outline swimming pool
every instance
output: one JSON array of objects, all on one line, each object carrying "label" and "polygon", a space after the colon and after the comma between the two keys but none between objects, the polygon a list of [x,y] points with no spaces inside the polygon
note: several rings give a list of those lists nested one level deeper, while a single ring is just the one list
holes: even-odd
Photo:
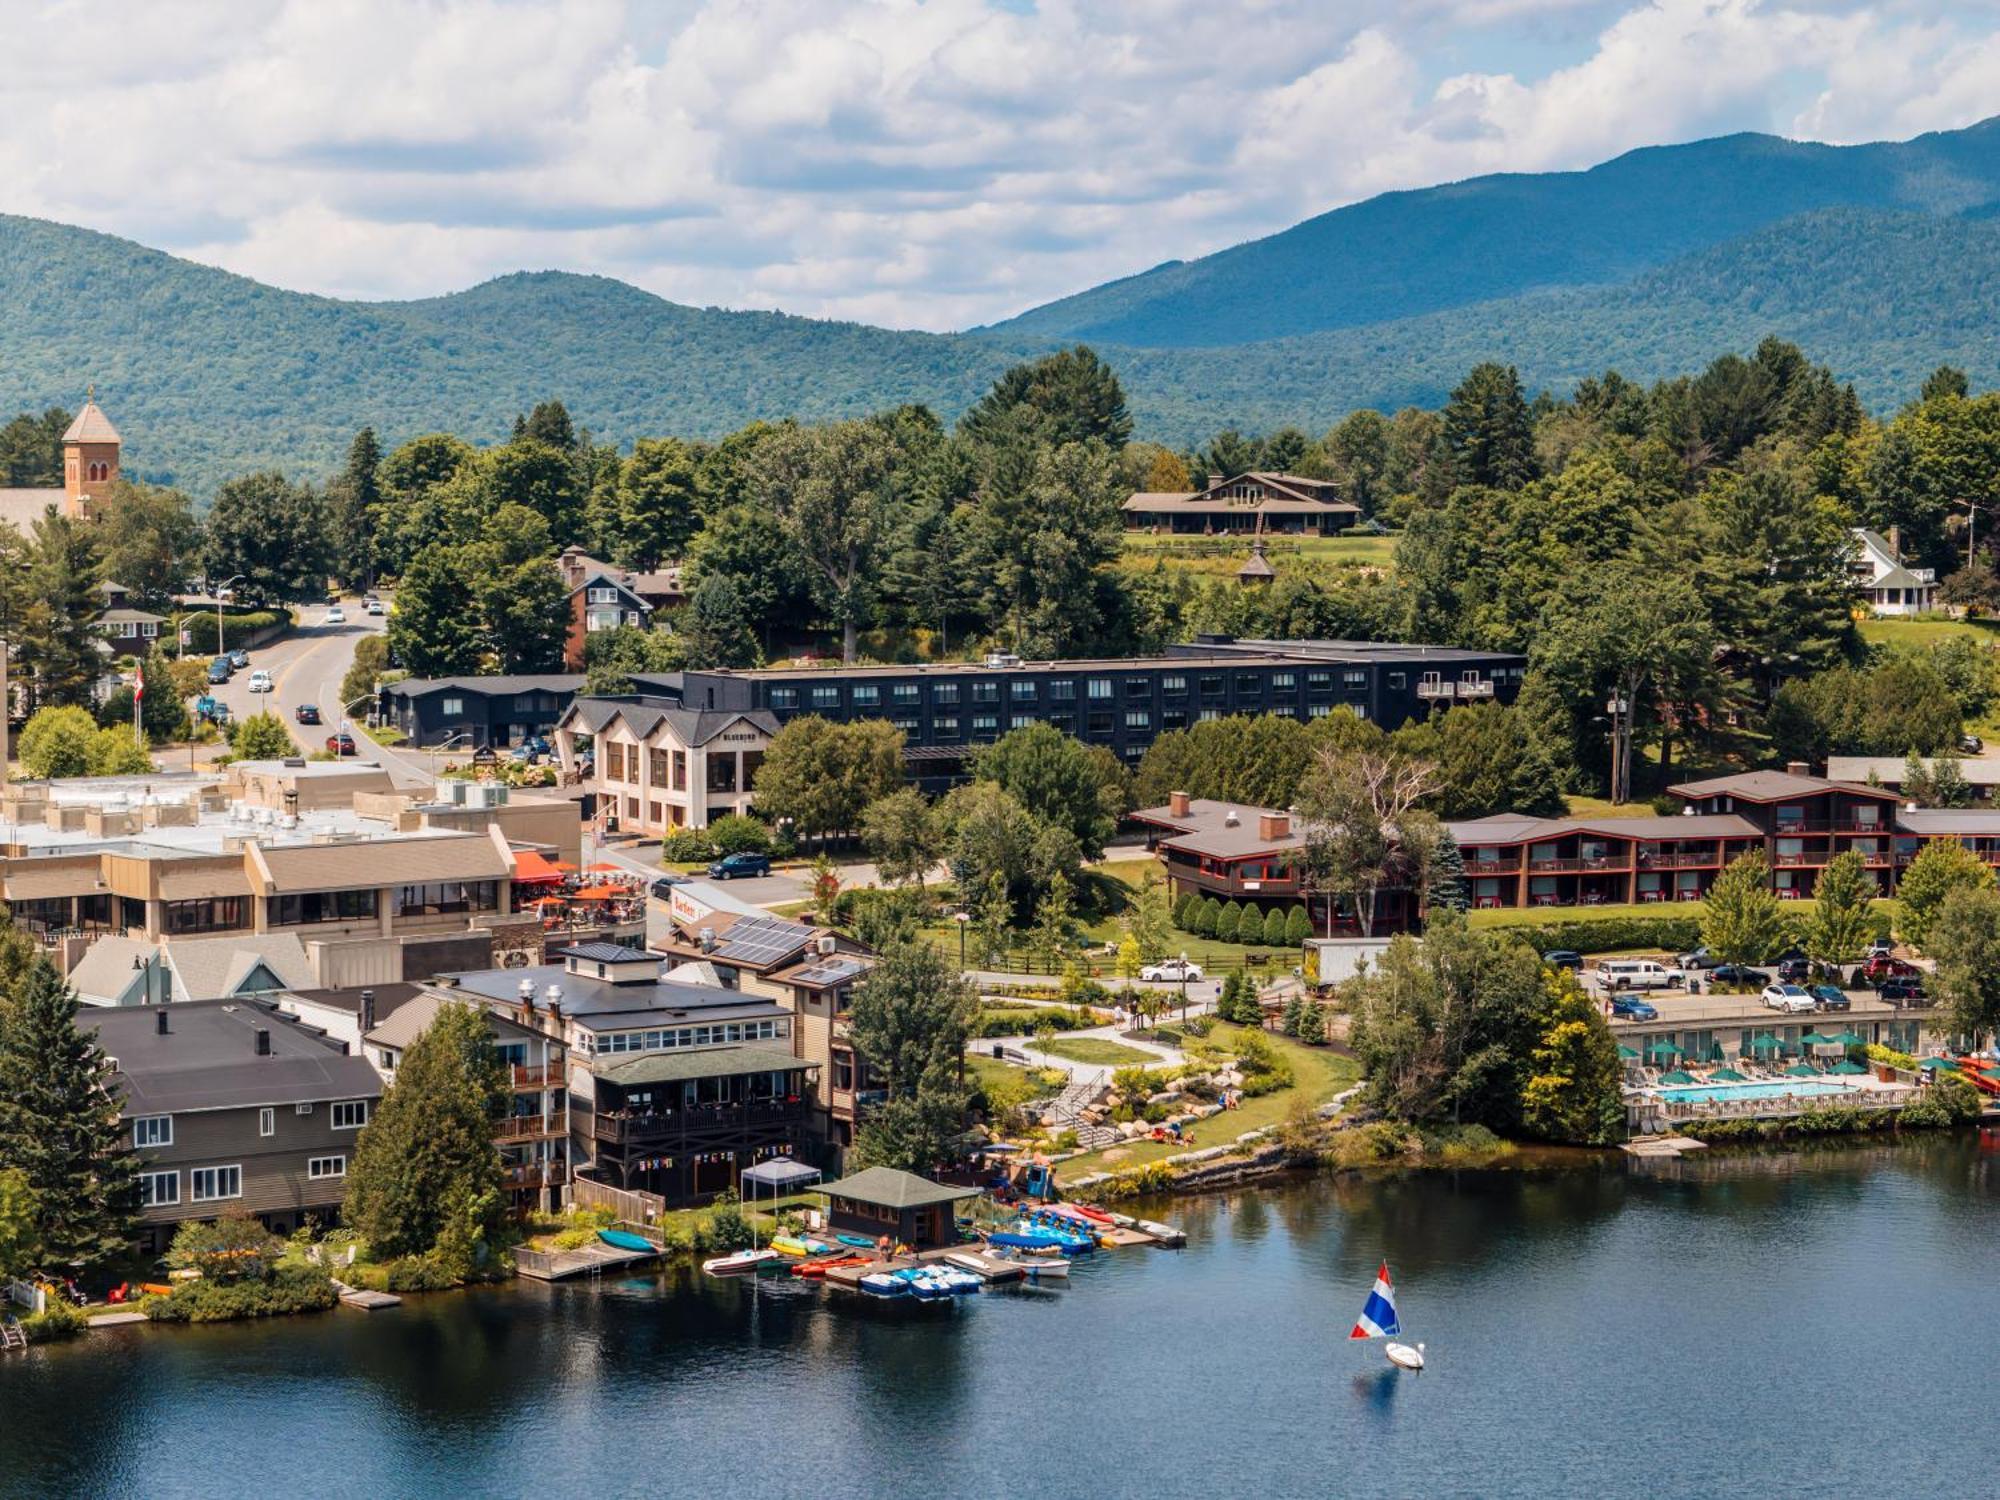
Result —
[{"label": "swimming pool", "polygon": [[1777,1082],[1668,1087],[1655,1091],[1662,1100],[1678,1103],[1713,1102],[1740,1099],[1764,1099],[1834,1094],[1852,1091],[1853,1086],[1845,1083],[1818,1079],[1793,1079]]}]

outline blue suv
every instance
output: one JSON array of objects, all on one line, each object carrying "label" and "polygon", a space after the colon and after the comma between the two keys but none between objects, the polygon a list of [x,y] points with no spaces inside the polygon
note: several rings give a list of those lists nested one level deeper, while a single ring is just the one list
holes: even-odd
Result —
[{"label": "blue suv", "polygon": [[767,855],[750,852],[737,852],[709,864],[706,874],[712,879],[723,880],[762,876],[768,876],[771,872],[771,862]]}]

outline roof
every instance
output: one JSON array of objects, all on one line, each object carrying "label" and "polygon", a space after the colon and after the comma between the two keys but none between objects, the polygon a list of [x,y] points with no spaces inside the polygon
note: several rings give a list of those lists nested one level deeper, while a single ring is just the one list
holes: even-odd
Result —
[{"label": "roof", "polygon": [[704,952],[704,958],[769,970],[787,962],[811,944],[818,935],[817,929],[801,923],[759,912],[700,924],[715,930],[716,946]]},{"label": "roof", "polygon": [[257,850],[275,893],[406,885],[456,880],[491,880],[510,877],[515,867],[511,854],[486,833],[470,833],[261,849]]},{"label": "roof", "polygon": [[1275,569],[1266,557],[1261,542],[1253,546],[1251,554],[1237,571],[1238,578],[1274,578],[1276,574]]},{"label": "roof", "polygon": [[160,944],[117,936],[101,937],[87,949],[68,978],[81,999],[97,1003],[119,1003],[140,977],[134,962],[164,962],[168,973],[171,999],[178,1003],[209,1001],[310,986],[316,977],[300,938],[292,932],[175,939]]},{"label": "roof", "polygon": [[461,676],[436,679],[408,679],[383,685],[381,693],[392,696],[415,697],[450,691],[488,695],[510,695],[533,692],[575,693],[582,689],[587,679],[583,674]]},{"label": "roof", "polygon": [[164,624],[166,617],[146,611],[125,607],[108,608],[100,613],[93,623],[101,625],[108,624],[131,623],[143,624],[147,623]]},{"label": "roof", "polygon": [[778,1047],[747,1044],[726,1047],[648,1053],[612,1061],[601,1056],[593,1061],[592,1070],[596,1077],[624,1086],[671,1082],[761,1072],[816,1069],[819,1065]]},{"label": "roof", "polygon": [[1893,799],[1893,794],[1880,787],[1848,782],[1842,782],[1785,771],[1760,770],[1734,774],[1671,786],[1667,790],[1672,795],[1693,799],[1726,795],[1753,801],[1778,801],[1790,798],[1821,795],[1831,792],[1848,792],[1871,797]]},{"label": "roof", "polygon": [[534,1034],[480,1005],[475,997],[454,999],[444,992],[415,990],[384,1012],[378,991],[377,1025],[365,1034],[366,1042],[400,1052],[409,1048],[433,1024],[444,1007],[451,1004],[470,1006],[480,1011],[491,1030],[505,1038],[526,1037]]},{"label": "roof", "polygon": [[830,1196],[897,1210],[952,1203],[981,1195],[981,1188],[947,1186],[907,1172],[880,1166],[867,1169],[824,1186],[819,1190]]},{"label": "roof", "polygon": [[[1830,756],[1826,765],[1829,778],[1866,784],[1870,778],[1885,785],[1901,785],[1906,757],[1898,756]],[[2000,757],[1975,756],[1960,759],[1958,763],[1965,780],[1973,786],[2000,786]],[[1938,757],[1922,757],[1926,770],[1934,766]]]},{"label": "roof", "polygon": [[653,606],[635,592],[630,581],[630,575],[621,570],[602,565],[585,570],[576,586],[569,591],[571,598],[580,591],[593,587],[612,587],[622,594],[637,608],[650,612]]},{"label": "roof", "polygon": [[560,722],[565,726],[579,722],[593,735],[600,732],[614,722],[622,721],[639,740],[649,738],[663,725],[669,727],[679,742],[692,748],[704,745],[741,720],[765,735],[775,735],[780,727],[774,716],[765,710],[696,710],[665,703],[622,701],[618,699],[584,697],[574,700]]},{"label": "roof", "polygon": [[813,989],[826,989],[850,982],[867,974],[875,967],[874,963],[858,956],[843,955],[831,958],[822,958],[815,962],[781,972],[773,977],[785,983]]},{"label": "roof", "polygon": [[1693,838],[1759,838],[1762,834],[1750,821],[1734,813],[1622,818],[1549,818],[1503,813],[1477,819],[1448,822],[1446,826],[1461,848],[1534,842],[1578,833],[1648,842]]},{"label": "roof", "polygon": [[1990,836],[2000,833],[2000,809],[1917,809],[1897,812],[1895,820],[1898,828],[1911,833],[1934,836]]},{"label": "roof", "polygon": [[515,850],[513,878],[518,882],[529,883],[544,883],[559,882],[563,877],[564,871],[557,869],[553,862],[535,849]]},{"label": "roof", "polygon": [[[94,1031],[105,1052],[117,1060],[123,1114],[133,1116],[380,1097],[381,1083],[370,1064],[287,1017],[250,1002],[213,1002],[91,1010],[79,1015],[78,1027]],[[257,1055],[255,1037],[260,1027],[270,1035],[271,1054]],[[163,1008],[169,1016],[169,1034],[159,1035],[156,1018]]]},{"label": "roof", "polygon": [[[1138,492],[1123,503],[1128,511],[1162,512],[1178,510],[1211,510],[1361,514],[1359,507],[1348,502],[1322,498],[1315,492],[1327,486],[1328,482],[1274,471],[1252,471],[1224,478],[1200,490],[1179,492]],[[1258,484],[1265,492],[1262,498],[1254,500],[1217,493],[1247,482]]]},{"label": "roof", "polygon": [[378,1022],[391,1014],[397,1009],[425,992],[420,985],[398,981],[338,988],[294,988],[287,990],[280,1004],[289,999],[328,1009],[339,1009],[359,1015],[363,991],[374,994]]},{"label": "roof", "polygon": [[659,955],[608,941],[594,940],[570,945],[555,951],[554,956],[603,963],[647,963],[657,966],[660,962]]},{"label": "roof", "polygon": [[120,434],[94,400],[88,400],[62,436],[62,443],[122,443]]},{"label": "roof", "polygon": [[786,1157],[780,1157],[764,1161],[742,1171],[739,1178],[750,1183],[781,1188],[820,1178],[822,1174],[819,1170]]},{"label": "roof", "polygon": [[[1300,848],[1306,841],[1297,818],[1288,812],[1211,799],[1194,798],[1186,815],[1175,815],[1167,805],[1140,810],[1130,815],[1135,819],[1179,830],[1159,842],[1166,847],[1223,858],[1236,858],[1265,851]],[[1289,821],[1289,832],[1276,838],[1259,833],[1259,819],[1264,816],[1285,816]]]},{"label": "roof", "polygon": [[547,988],[552,984],[561,988],[564,1017],[589,1030],[626,1029],[640,1024],[661,1025],[664,1018],[685,1016],[702,1020],[775,1016],[789,1014],[775,999],[741,990],[683,983],[664,979],[652,983],[624,984],[573,973],[558,964],[462,972],[439,976],[457,990],[510,1005],[518,1004],[522,983],[533,983],[537,1005],[545,1005]]}]

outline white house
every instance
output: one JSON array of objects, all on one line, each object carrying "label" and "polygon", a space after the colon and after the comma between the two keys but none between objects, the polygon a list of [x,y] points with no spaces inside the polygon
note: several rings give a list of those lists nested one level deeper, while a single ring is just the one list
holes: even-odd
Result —
[{"label": "white house", "polygon": [[1894,527],[1887,538],[1868,528],[1853,528],[1856,548],[1853,570],[1856,585],[1876,616],[1903,616],[1929,612],[1937,608],[1937,586],[1935,570],[1905,567],[1900,557],[1899,538]]}]

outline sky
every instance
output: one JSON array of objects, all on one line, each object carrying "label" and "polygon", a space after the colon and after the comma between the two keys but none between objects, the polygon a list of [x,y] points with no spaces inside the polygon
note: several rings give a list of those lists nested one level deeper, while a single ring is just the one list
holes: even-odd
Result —
[{"label": "sky", "polygon": [[966,328],[1176,257],[1189,259],[1377,193],[1491,172],[1579,169],[1633,148],[1750,129],[1842,144],[1964,126],[2000,109],[2000,0],[945,0],[0,0],[0,210],[86,225],[295,290],[373,299],[438,295],[514,270],[564,269],[615,276],[677,301],[935,329]]}]

